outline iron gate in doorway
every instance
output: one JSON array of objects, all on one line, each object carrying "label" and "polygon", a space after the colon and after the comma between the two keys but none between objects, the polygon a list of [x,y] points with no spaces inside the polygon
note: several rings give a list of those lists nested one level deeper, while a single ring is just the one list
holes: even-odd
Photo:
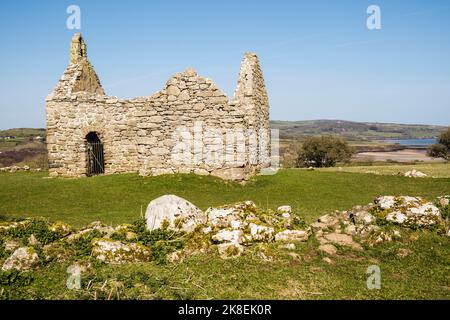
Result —
[{"label": "iron gate in doorway", "polygon": [[103,144],[100,140],[97,134],[92,132],[86,136],[87,142],[87,176],[90,176],[104,174],[105,170],[104,169],[104,151]]}]

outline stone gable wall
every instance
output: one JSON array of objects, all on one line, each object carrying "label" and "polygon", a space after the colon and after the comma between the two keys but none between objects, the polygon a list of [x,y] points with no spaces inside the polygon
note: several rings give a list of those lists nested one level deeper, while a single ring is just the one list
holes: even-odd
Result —
[{"label": "stone gable wall", "polygon": [[[268,165],[262,160],[250,162],[250,151],[238,156],[234,145],[221,150],[222,141],[226,141],[230,132],[243,133],[237,136],[248,144],[249,138],[248,129],[269,128],[268,113],[269,109],[267,96],[262,75],[256,55],[247,53],[243,60],[238,85],[234,99],[230,102],[225,94],[210,80],[199,76],[194,70],[190,69],[173,76],[162,90],[149,97],[124,100],[105,95],[97,75],[87,58],[87,50],[81,35],[77,34],[72,40],[70,63],[55,89],[47,98],[47,136],[50,176],[70,176],[77,177],[86,175],[87,166],[86,155],[86,135],[90,132],[96,132],[104,144],[105,174],[129,172],[138,172],[142,175],[154,175],[172,173],[184,173],[211,174],[228,179],[244,179],[260,168]],[[224,161],[210,161],[210,156],[219,154]],[[180,137],[188,135],[192,138],[191,143],[187,145]],[[200,133],[204,145],[195,144]],[[232,163],[224,160],[232,158],[238,160]]]}]

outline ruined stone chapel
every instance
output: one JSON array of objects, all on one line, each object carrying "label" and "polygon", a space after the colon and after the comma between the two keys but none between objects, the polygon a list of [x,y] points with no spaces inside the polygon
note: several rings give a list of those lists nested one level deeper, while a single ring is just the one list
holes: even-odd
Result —
[{"label": "ruined stone chapel", "polygon": [[[50,176],[76,177],[118,173],[137,172],[142,176],[176,173],[210,174],[226,179],[241,180],[269,166],[270,160],[269,102],[257,55],[247,52],[242,62],[236,90],[231,101],[211,80],[201,77],[192,68],[176,74],[168,80],[164,88],[150,97],[136,98],[125,100],[105,94],[98,77],[87,57],[87,48],[81,34],[77,33],[72,38],[70,52],[70,63],[53,91],[46,99],[47,144]],[[197,132],[212,127],[220,136]],[[225,143],[231,132],[239,132],[231,138],[240,143]],[[197,136],[203,134],[201,144],[191,141]],[[216,152],[213,162],[207,157]]]}]

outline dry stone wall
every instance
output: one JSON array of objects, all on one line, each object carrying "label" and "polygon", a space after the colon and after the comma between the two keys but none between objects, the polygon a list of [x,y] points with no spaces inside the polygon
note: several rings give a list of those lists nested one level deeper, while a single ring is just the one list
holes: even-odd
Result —
[{"label": "dry stone wall", "polygon": [[[53,92],[47,98],[47,136],[50,176],[83,176],[87,174],[87,133],[96,132],[104,147],[105,173],[138,172],[142,175],[155,175],[173,173],[184,173],[211,174],[227,179],[244,179],[262,167],[268,166],[268,156],[270,148],[268,98],[258,60],[255,54],[245,54],[234,99],[230,102],[227,97],[211,80],[201,77],[192,68],[174,75],[162,90],[149,97],[125,100],[105,95],[98,77],[88,59],[86,45],[79,33],[72,38],[70,63]],[[265,142],[260,149],[252,145],[254,138]],[[259,129],[267,129],[262,135]]]}]

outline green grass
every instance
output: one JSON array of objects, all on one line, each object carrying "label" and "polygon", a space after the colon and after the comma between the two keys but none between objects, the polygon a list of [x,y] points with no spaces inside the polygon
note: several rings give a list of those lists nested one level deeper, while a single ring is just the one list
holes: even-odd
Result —
[{"label": "green grass", "polygon": [[294,211],[308,222],[315,220],[319,215],[338,209],[346,209],[358,204],[367,204],[379,195],[401,195],[422,196],[430,198],[450,193],[450,179],[413,179],[397,176],[379,176],[367,174],[309,171],[292,169],[284,170],[273,176],[258,176],[244,186],[236,183],[228,183],[213,177],[189,175],[174,175],[142,178],[135,174],[116,175],[77,179],[60,178],[56,179],[47,178],[47,173],[0,173],[0,219],[36,216],[44,216],[56,220],[62,220],[74,225],[79,226],[97,220],[110,224],[119,224],[136,220],[145,209],[149,202],[159,196],[166,194],[175,194],[190,201],[202,209],[244,200],[253,200],[259,207],[275,209],[281,205],[291,205]]},{"label": "green grass", "polygon": [[[332,264],[325,263],[317,249],[318,243],[313,237],[306,243],[298,244],[295,252],[300,259],[294,259],[274,243],[265,248],[266,255],[272,257],[272,261],[264,261],[258,255],[258,246],[247,247],[242,257],[229,260],[221,260],[215,251],[207,254],[195,255],[176,265],[159,265],[154,262],[114,266],[91,262],[91,269],[81,274],[82,290],[70,290],[66,289],[67,269],[75,260],[62,263],[53,262],[18,278],[12,285],[0,286],[0,299],[301,299],[450,299],[450,239],[427,230],[414,231],[403,228],[401,239],[359,252],[339,247],[338,256],[332,258]],[[97,219],[109,224],[129,222],[136,220],[149,201],[163,194],[178,194],[202,208],[244,200],[253,200],[261,207],[275,208],[280,205],[290,204],[298,214],[310,222],[322,214],[337,209],[346,209],[358,204],[366,204],[380,194],[417,195],[432,199],[437,196],[450,193],[450,179],[411,179],[398,176],[380,176],[368,174],[294,170],[281,170],[276,176],[257,176],[244,186],[210,177],[190,175],[175,175],[143,178],[133,174],[107,176],[79,179],[48,179],[46,173],[0,173],[0,220],[16,217],[45,216],[53,220],[62,220],[79,227]],[[381,290],[368,290],[366,286],[366,271],[369,265],[378,265],[381,269]],[[399,249],[408,248],[412,253],[403,259],[398,256]]]},{"label": "green grass", "polygon": [[348,166],[328,168],[323,168],[319,171],[328,172],[334,172],[338,171],[342,172],[361,173],[367,173],[385,175],[394,175],[399,173],[403,174],[414,169],[424,173],[431,177],[446,178],[450,178],[450,163],[420,163],[416,164],[408,164],[384,165],[362,166]]},{"label": "green grass", "polygon": [[[30,285],[9,289],[0,298],[53,299],[304,299],[450,299],[449,267],[450,251],[449,240],[428,231],[414,231],[402,230],[403,239],[394,243],[385,244],[363,252],[357,252],[341,248],[338,257],[334,257],[332,265],[323,261],[321,254],[317,252],[315,240],[300,244],[295,251],[301,258],[297,260],[289,256],[287,252],[273,245],[269,247],[272,262],[264,261],[257,256],[255,247],[247,249],[243,256],[232,260],[222,260],[214,253],[191,257],[177,265],[157,265],[153,263],[132,264],[115,266],[99,265],[81,274],[82,290],[67,290],[65,284],[68,275],[66,270],[70,263],[60,264],[52,264],[40,270],[31,273],[32,281]],[[369,290],[366,285],[367,277],[366,271],[369,265],[378,265],[381,270],[381,290]],[[407,248],[412,251],[408,257],[401,258],[396,255],[401,248]]]}]

